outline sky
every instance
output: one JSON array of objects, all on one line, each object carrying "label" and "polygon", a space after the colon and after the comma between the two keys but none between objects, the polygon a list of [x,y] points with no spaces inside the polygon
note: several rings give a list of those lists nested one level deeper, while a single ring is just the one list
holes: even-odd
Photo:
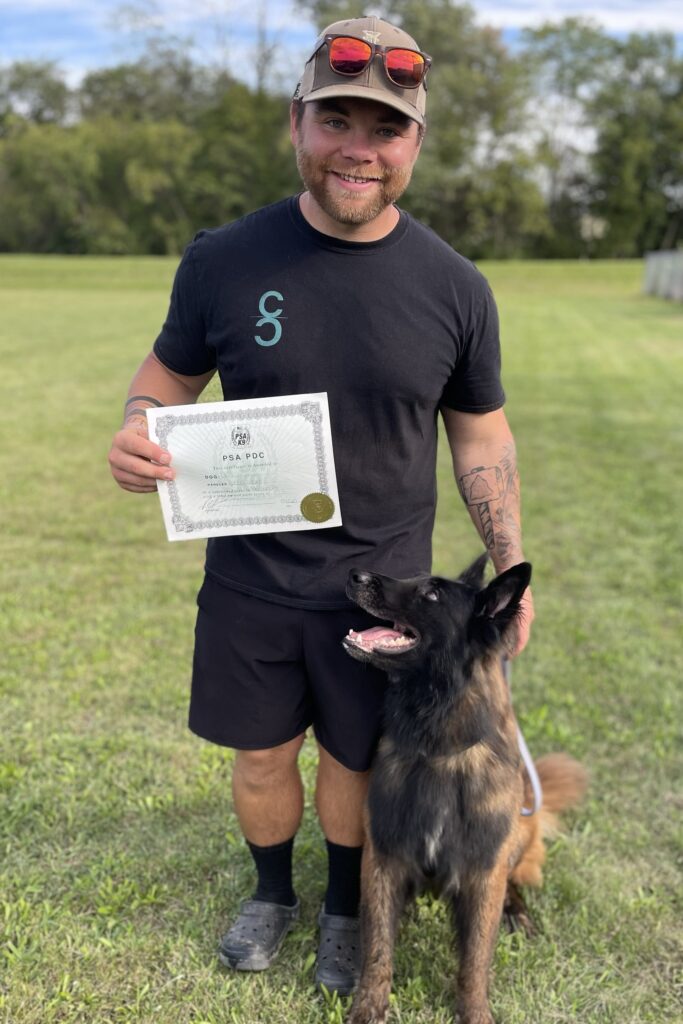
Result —
[{"label": "sky", "polygon": [[[194,44],[194,55],[229,60],[236,43],[249,49],[255,44],[259,12],[264,13],[268,38],[283,44],[282,76],[293,79],[315,36],[314,26],[297,11],[291,0],[134,0],[126,4],[119,0],[0,0],[0,65],[17,60],[55,60],[74,85],[88,69],[119,63],[140,53],[142,35],[122,13],[125,8],[148,12],[147,28],[157,24]],[[683,50],[683,0],[594,0],[593,4],[579,0],[471,0],[478,21],[501,28],[511,42],[519,29],[569,16],[590,17],[608,31],[619,35],[633,31],[670,31],[676,34]],[[236,77],[249,79],[250,75],[235,68]]]}]

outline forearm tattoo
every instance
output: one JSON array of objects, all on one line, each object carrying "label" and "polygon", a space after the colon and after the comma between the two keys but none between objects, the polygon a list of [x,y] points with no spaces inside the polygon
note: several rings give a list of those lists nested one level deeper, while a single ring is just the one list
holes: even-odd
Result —
[{"label": "forearm tattoo", "polygon": [[138,401],[143,401],[148,402],[157,407],[163,407],[164,404],[154,397],[146,395],[135,395],[128,398],[125,404],[126,408],[129,405]]},{"label": "forearm tattoo", "polygon": [[125,416],[125,421],[126,421],[134,417],[141,417],[146,420],[146,410],[141,407],[136,407],[126,411]]},{"label": "forearm tattoo", "polygon": [[163,408],[163,403],[151,396],[145,395],[135,395],[128,398],[124,407],[124,424],[136,417],[141,417],[146,421],[146,407],[134,404],[140,402],[147,402],[156,407]]},{"label": "forearm tattoo", "polygon": [[486,467],[482,466],[476,467],[458,478],[459,490],[475,521],[487,548],[503,563],[520,551],[519,479],[517,470],[515,445],[511,442],[504,445],[499,465]]}]

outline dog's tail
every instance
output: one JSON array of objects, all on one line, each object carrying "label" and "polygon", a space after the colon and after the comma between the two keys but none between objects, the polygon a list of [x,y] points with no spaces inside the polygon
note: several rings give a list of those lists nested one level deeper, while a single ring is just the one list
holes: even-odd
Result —
[{"label": "dog's tail", "polygon": [[[582,765],[564,752],[542,756],[535,763],[542,787],[543,799],[540,813],[525,819],[529,832],[526,850],[510,876],[517,884],[539,886],[542,881],[542,866],[545,859],[545,848],[543,839],[557,834],[559,830],[559,813],[580,803],[588,784],[588,774]],[[528,780],[525,785],[525,802],[528,807],[534,797]]]},{"label": "dog's tail", "polygon": [[557,814],[579,804],[586,791],[588,780],[586,769],[578,762],[565,753],[552,753],[539,758],[535,763],[540,780],[543,794],[541,813],[544,820],[544,831],[548,832],[557,828]]}]

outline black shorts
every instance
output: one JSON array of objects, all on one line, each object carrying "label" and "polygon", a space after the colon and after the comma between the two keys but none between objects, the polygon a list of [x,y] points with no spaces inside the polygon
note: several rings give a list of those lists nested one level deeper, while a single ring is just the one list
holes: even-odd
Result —
[{"label": "black shorts", "polygon": [[313,725],[317,741],[340,763],[354,772],[368,770],[378,740],[386,678],[383,673],[348,656],[341,643],[349,628],[363,629],[377,622],[360,609],[321,611],[290,608],[232,590],[207,576],[199,593],[189,721],[190,729],[204,739],[236,749],[268,749],[291,740]]}]

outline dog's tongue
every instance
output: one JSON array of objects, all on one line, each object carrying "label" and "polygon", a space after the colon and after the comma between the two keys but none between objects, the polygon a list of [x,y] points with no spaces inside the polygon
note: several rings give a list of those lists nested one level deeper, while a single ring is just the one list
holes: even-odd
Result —
[{"label": "dog's tongue", "polygon": [[382,626],[377,626],[358,632],[351,629],[348,634],[351,639],[362,645],[370,645],[401,637],[401,633],[388,627]]}]

